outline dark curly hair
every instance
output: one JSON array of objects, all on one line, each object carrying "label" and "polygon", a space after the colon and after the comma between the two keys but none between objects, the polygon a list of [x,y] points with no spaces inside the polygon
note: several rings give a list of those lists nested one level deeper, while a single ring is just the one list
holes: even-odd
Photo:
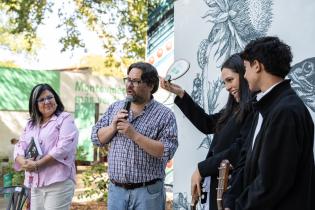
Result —
[{"label": "dark curly hair", "polygon": [[264,65],[266,71],[271,74],[284,78],[290,71],[291,67],[290,65],[292,61],[292,55],[291,50],[289,46],[283,42],[277,37],[267,36],[269,37],[262,37],[251,41],[245,48],[241,55],[243,59],[248,61],[252,64],[256,60]]},{"label": "dark curly hair", "polygon": [[142,70],[141,80],[151,87],[152,84],[153,88],[150,94],[154,94],[158,89],[159,85],[159,78],[157,70],[154,66],[148,63],[144,62],[138,62],[130,65],[127,71],[127,73],[128,75],[132,68],[137,68]]}]

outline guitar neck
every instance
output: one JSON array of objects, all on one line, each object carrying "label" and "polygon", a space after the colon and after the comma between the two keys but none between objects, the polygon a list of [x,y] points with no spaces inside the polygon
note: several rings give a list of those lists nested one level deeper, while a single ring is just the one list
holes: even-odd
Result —
[{"label": "guitar neck", "polygon": [[222,199],[224,191],[225,192],[227,188],[229,172],[230,168],[230,164],[228,160],[222,160],[220,164],[219,171],[218,183],[217,192],[217,204],[218,210],[223,210]]}]

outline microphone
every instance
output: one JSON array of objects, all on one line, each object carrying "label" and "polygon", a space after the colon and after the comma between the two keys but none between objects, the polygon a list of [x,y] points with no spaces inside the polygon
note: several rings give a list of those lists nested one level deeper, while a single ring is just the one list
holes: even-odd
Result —
[{"label": "microphone", "polygon": [[134,100],[133,96],[128,95],[125,100],[125,103],[123,109],[127,110],[128,114],[129,114],[131,103],[131,102],[135,101]]}]

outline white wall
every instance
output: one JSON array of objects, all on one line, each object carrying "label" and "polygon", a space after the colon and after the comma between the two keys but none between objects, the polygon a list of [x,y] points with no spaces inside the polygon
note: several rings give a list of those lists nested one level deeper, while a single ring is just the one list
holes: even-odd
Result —
[{"label": "white wall", "polygon": [[[236,14],[237,17],[242,16],[246,12],[248,18],[244,20],[244,23],[249,25],[257,32],[264,35],[275,35],[292,47],[294,57],[292,66],[307,59],[315,57],[314,38],[315,40],[315,0],[244,0],[243,2],[249,9],[240,14]],[[199,66],[197,60],[198,47],[202,40],[207,39],[210,32],[214,24],[201,17],[210,9],[204,0],[177,0],[175,4],[175,60],[179,58],[187,58],[191,63],[191,69],[186,75],[175,82],[183,87],[190,95],[193,89],[193,80],[202,70]],[[196,163],[204,159],[206,155],[207,149],[198,149],[198,147],[205,136],[196,130],[190,122],[186,119],[178,108],[174,106],[179,129],[179,147],[174,159],[174,201],[177,202],[179,193],[183,193],[182,201],[173,209],[186,209],[190,201],[190,178],[192,173],[196,167]],[[204,68],[205,72],[204,77],[205,81],[212,81],[216,80],[219,76],[220,71],[218,67],[220,63],[214,60],[213,52],[208,53],[209,59],[208,65]],[[299,78],[312,86],[315,91],[315,60],[310,60],[309,75]],[[304,94],[304,99],[310,99],[314,102],[306,105],[314,107],[310,110],[314,120],[315,118],[315,92]],[[218,101],[219,108],[226,102],[226,90],[221,91]],[[204,95],[209,88],[205,82]],[[228,1],[208,1],[209,2],[233,2],[232,0]],[[245,33],[244,31],[239,31],[239,35]],[[211,50],[215,50],[217,46],[213,46]],[[204,103],[206,108],[208,103]],[[245,39],[244,44],[248,43]],[[294,84],[299,81],[293,81]]]}]

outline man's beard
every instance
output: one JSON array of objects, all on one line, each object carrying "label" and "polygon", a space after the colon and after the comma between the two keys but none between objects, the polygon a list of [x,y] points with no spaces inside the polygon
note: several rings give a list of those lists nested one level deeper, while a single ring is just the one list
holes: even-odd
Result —
[{"label": "man's beard", "polygon": [[137,95],[133,95],[134,100],[133,103],[138,104],[142,104],[146,101],[144,97]]}]

